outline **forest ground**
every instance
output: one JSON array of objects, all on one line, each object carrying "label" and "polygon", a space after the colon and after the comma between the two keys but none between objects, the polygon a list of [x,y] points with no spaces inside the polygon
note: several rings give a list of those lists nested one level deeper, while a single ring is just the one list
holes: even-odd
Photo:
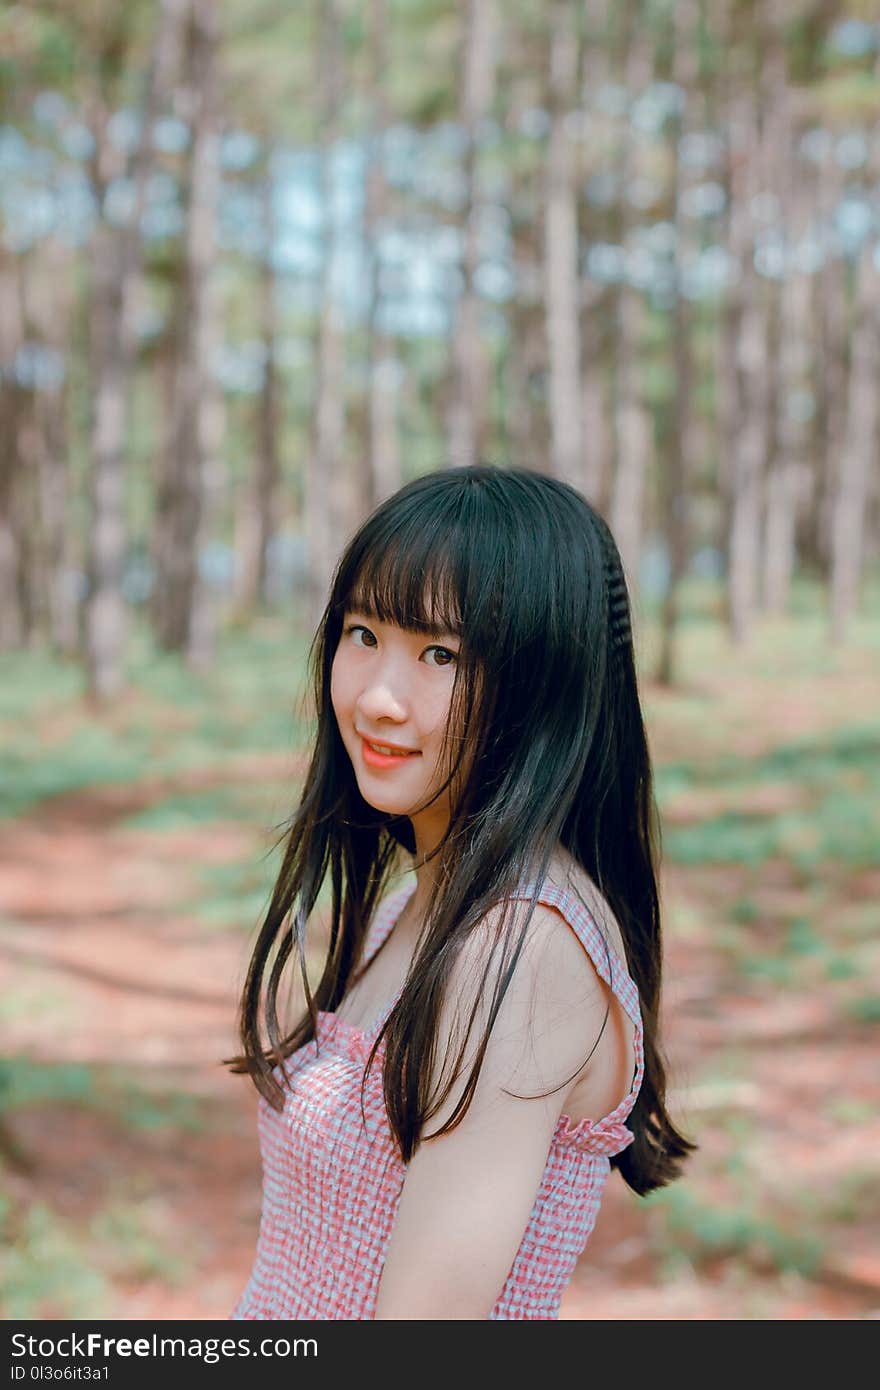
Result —
[{"label": "forest ground", "polygon": [[[292,710],[303,652],[274,618],[257,628],[228,638],[214,676],[192,677],[138,640],[132,688],[110,714],[89,711],[77,671],[36,652],[4,659],[0,695],[0,753],[4,774],[0,899],[0,1296],[8,1317],[225,1318],[248,1277],[261,1205],[255,1091],[220,1064],[235,1048],[235,1006],[256,921],[277,861],[270,849],[303,767],[304,733]],[[878,695],[879,622],[861,619],[845,648],[828,648],[821,616],[807,597],[791,619],[764,623],[748,653],[732,650],[710,603],[694,606],[682,631],[680,687],[668,692],[641,680],[664,828],[665,1035],[672,1114],[700,1146],[684,1180],[645,1201],[612,1175],[597,1226],[563,1303],[564,1318],[871,1318],[880,1315],[880,1113],[877,1103],[876,1036],[880,1015],[880,721]]]}]

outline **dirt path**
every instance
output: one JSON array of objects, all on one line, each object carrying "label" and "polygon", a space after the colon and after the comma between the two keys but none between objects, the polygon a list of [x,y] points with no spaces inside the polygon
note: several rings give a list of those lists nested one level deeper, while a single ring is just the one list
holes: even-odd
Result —
[{"label": "dirt path", "polygon": [[[120,818],[168,792],[154,785],[66,796],[4,829],[0,901],[0,985],[7,1052],[60,1068],[89,1064],[98,1080],[88,1103],[62,1094],[13,1109],[6,1130],[6,1188],[15,1209],[44,1211],[100,1279],[91,1311],[118,1318],[226,1317],[245,1281],[252,1260],[260,1203],[254,1091],[219,1064],[234,1049],[235,1003],[246,960],[246,933],[214,931],[179,909],[194,889],[194,866],[245,860],[264,848],[241,823],[213,823],[170,834],[123,827]],[[843,1028],[822,996],[752,994],[733,984],[712,943],[688,938],[669,940],[667,1010],[674,1082],[702,1140],[696,1171],[720,1164],[731,1147],[731,1125],[742,1123],[752,1169],[737,1179],[773,1191],[793,1173],[816,1193],[816,1222],[829,1235],[818,1267],[810,1274],[780,1271],[779,1260],[762,1255],[760,1238],[692,1261],[687,1254],[693,1231],[658,1247],[658,1221],[613,1177],[593,1236],[563,1305],[565,1318],[863,1318],[880,1312],[880,1216],[875,1198],[863,1219],[836,1227],[828,1211],[869,1152],[880,1152],[872,1060],[859,1027]],[[740,1048],[741,1063],[727,1084],[701,1082],[703,1058],[725,1048]],[[838,1093],[866,1110],[856,1124],[839,1126],[828,1118],[828,1099]],[[68,1290],[47,1291],[39,1316],[72,1316]],[[671,881],[666,895],[686,898],[694,883]]]}]

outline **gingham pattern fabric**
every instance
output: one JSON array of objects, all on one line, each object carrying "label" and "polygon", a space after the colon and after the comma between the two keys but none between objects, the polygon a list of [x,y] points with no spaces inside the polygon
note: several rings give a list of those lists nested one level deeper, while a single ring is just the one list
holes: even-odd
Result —
[{"label": "gingham pattern fabric", "polygon": [[[292,1086],[281,1113],[259,1098],[258,1123],[263,1171],[263,1205],[253,1272],[232,1314],[232,1319],[370,1320],[373,1316],[381,1274],[406,1170],[393,1145],[382,1094],[381,1073],[382,1043],[360,1099],[364,1063],[385,1016],[369,1030],[358,1029],[332,1014],[321,1013],[317,1036],[283,1063]],[[558,909],[582,943],[601,978],[613,989],[634,1025],[636,1068],[631,1091],[610,1114],[597,1121],[560,1117],[523,1240],[490,1317],[508,1320],[557,1318],[561,1298],[594,1226],[610,1168],[609,1159],[626,1148],[634,1137],[624,1122],[636,1101],[644,1069],[642,1023],[636,986],[584,906],[571,894],[545,881],[537,900]],[[379,907],[364,952],[368,962],[390,933],[411,892],[408,887],[391,894]],[[526,884],[516,897],[530,897],[534,886]]]}]

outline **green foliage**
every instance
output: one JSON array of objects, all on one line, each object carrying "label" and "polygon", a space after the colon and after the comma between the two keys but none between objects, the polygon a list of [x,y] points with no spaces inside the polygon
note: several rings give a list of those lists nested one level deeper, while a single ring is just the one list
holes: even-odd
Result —
[{"label": "green foliage", "polygon": [[784,952],[789,955],[801,956],[822,954],[827,950],[826,944],[817,934],[813,926],[807,919],[797,918],[790,924],[783,947]]},{"label": "green foliage", "polygon": [[756,759],[728,756],[660,769],[657,779],[657,794],[661,808],[683,790],[709,785],[728,788],[732,793],[763,784],[792,784],[804,795],[802,808],[768,812],[727,810],[688,825],[663,824],[664,851],[674,861],[691,866],[712,863],[741,863],[756,868],[779,856],[809,871],[828,858],[852,865],[870,865],[880,858],[880,728],[872,726],[842,729],[824,739],[810,739],[782,746]]},{"label": "green foliage", "polygon": [[838,954],[828,953],[825,971],[828,981],[844,981],[858,977],[861,971],[858,961]]},{"label": "green foliage", "polygon": [[427,126],[442,120],[455,119],[459,111],[462,31],[459,11],[440,0],[422,0],[417,4],[396,7],[390,31],[392,60],[386,80],[385,98],[398,119],[407,120],[418,126]]},{"label": "green foliage", "polygon": [[658,1239],[659,1253],[670,1246],[686,1255],[696,1267],[712,1259],[740,1255],[762,1265],[770,1264],[779,1271],[794,1271],[806,1277],[814,1275],[824,1254],[824,1241],[819,1235],[805,1232],[792,1220],[793,1230],[744,1201],[728,1206],[712,1204],[700,1199],[692,1190],[682,1184],[654,1192],[645,1200],[661,1217]]},{"label": "green foliage", "polygon": [[[150,1279],[177,1285],[191,1277],[191,1262],[176,1249],[171,1215],[164,1201],[147,1200],[130,1173],[117,1178],[119,1190],[105,1193],[101,1204],[85,1223],[68,1220],[42,1201],[13,1205],[0,1185],[0,1301],[8,1318],[77,1318],[111,1316],[110,1280],[132,1281]],[[164,1131],[184,1138],[207,1129],[207,1113],[203,1101],[192,1093],[146,1089],[130,1068],[67,1063],[47,1064],[22,1056],[0,1057],[0,1118],[7,1122],[24,1109],[74,1106],[87,1109],[112,1125],[137,1133]]]},{"label": "green foliage", "polygon": [[826,120],[835,123],[845,121],[876,121],[880,108],[880,83],[870,70],[836,75],[827,79],[813,89],[817,106]]},{"label": "green foliage", "polygon": [[876,1113],[876,1107],[871,1101],[845,1095],[835,1095],[829,1101],[825,1108],[825,1112],[830,1120],[837,1125],[852,1127],[859,1127],[872,1123]]},{"label": "green foliage", "polygon": [[849,1011],[852,1018],[859,1023],[872,1024],[880,1024],[880,994],[868,994],[852,1001],[849,1007]]},{"label": "green foliage", "polygon": [[[780,922],[774,913],[757,911],[755,917],[738,915],[736,902],[727,914],[728,920],[717,934],[716,944],[729,958],[735,970],[745,977],[759,982],[764,981],[777,987],[812,991],[819,990],[829,997],[828,985],[843,984],[870,975],[873,967],[870,942],[851,938],[844,925],[818,903],[814,918],[797,917]],[[857,1015],[858,1007],[845,988],[840,993],[837,1006],[852,1017]]]},{"label": "green foliage", "polygon": [[729,914],[734,921],[743,924],[749,924],[758,920],[760,915],[760,908],[754,899],[748,895],[738,899],[731,908]]},{"label": "green foliage", "polygon": [[55,17],[42,12],[33,6],[16,5],[0,8],[0,98],[11,106],[15,94],[39,84],[66,87],[76,72],[77,51],[68,29]]},{"label": "green foliage", "polygon": [[254,926],[266,909],[279,866],[276,856],[255,860],[249,859],[242,863],[218,866],[202,870],[199,876],[204,888],[192,906],[200,918],[210,925],[224,928],[230,926],[240,929]]},{"label": "green foliage", "polygon": [[145,1088],[127,1067],[65,1063],[43,1063],[22,1055],[0,1057],[0,1115],[52,1104],[83,1106],[131,1131],[169,1129],[198,1133],[206,1127],[206,1116],[202,1104],[194,1095],[179,1091],[162,1092]]},{"label": "green foliage", "polygon": [[9,1199],[0,1191],[0,1302],[8,1319],[81,1319],[112,1316],[111,1279],[129,1283],[153,1280],[179,1287],[192,1278],[191,1261],[174,1248],[173,1233],[162,1210],[121,1195],[98,1210],[86,1224],[65,1218],[41,1201],[16,1214]]},{"label": "green foliage", "polygon": [[792,963],[783,957],[771,956],[772,957],[750,955],[743,958],[739,963],[741,971],[746,975],[752,978],[763,980],[778,986],[786,986],[794,983],[795,975]]},{"label": "green foliage", "polygon": [[225,100],[230,117],[258,133],[268,130],[280,141],[312,141],[315,137],[318,92],[315,81],[315,59],[317,40],[317,7],[313,5],[266,5],[245,0],[223,0]]},{"label": "green foliage", "polygon": [[[823,1206],[823,1216],[830,1221],[855,1225],[880,1218],[880,1184],[874,1167],[866,1166],[853,1169],[843,1175]],[[862,1124],[873,1118],[873,1113],[866,1115],[862,1109]]]},{"label": "green foliage", "polygon": [[120,743],[111,730],[95,724],[85,724],[49,757],[34,733],[24,732],[13,745],[0,751],[0,816],[7,817],[20,814],[42,801],[85,786],[132,782],[140,775],[146,760],[145,751]]},{"label": "green foliage", "polygon": [[12,653],[0,653],[0,721],[9,721],[15,727],[3,731],[9,736],[27,720],[68,707],[83,696],[85,689],[85,677],[81,666],[74,662],[61,659],[46,649],[32,648]]},{"label": "green foliage", "polygon": [[[128,1281],[156,1280],[173,1287],[183,1286],[191,1276],[191,1261],[171,1247],[167,1220],[156,1220],[150,1208],[144,1209],[143,1198],[137,1203],[123,1196],[97,1212],[90,1225],[91,1238],[102,1252],[109,1272]],[[167,1229],[154,1230],[156,1224]],[[164,1215],[160,1205],[159,1218]]]},{"label": "green foliage", "polygon": [[[135,783],[145,778],[170,777],[194,769],[217,766],[224,757],[287,750],[292,754],[309,732],[295,708],[304,686],[305,643],[277,619],[255,624],[251,631],[231,630],[221,640],[215,670],[203,675],[190,671],[178,656],[156,651],[146,631],[138,628],[131,643],[130,670],[133,688],[109,717],[90,710],[84,699],[81,672],[45,652],[27,651],[4,658],[0,687],[0,817],[21,814],[52,798],[82,788]],[[157,804],[142,823],[176,824],[248,814],[273,816],[276,808],[268,808],[264,785],[251,783],[248,788],[218,787],[217,792],[172,795],[165,808]]]},{"label": "green foliage", "polygon": [[27,1105],[37,1105],[52,1101],[92,1102],[94,1097],[94,1075],[91,1068],[80,1064],[37,1065],[25,1058],[1,1057],[0,1062],[0,1110],[11,1110]]},{"label": "green foliage", "polygon": [[81,1319],[108,1316],[111,1309],[106,1278],[94,1265],[88,1245],[72,1226],[54,1213],[43,1203],[32,1204],[15,1220],[10,1200],[0,1193],[0,1299],[7,1318],[19,1320],[41,1318]]},{"label": "green foliage", "polygon": [[143,810],[121,819],[120,824],[125,828],[167,832],[223,821],[244,819],[255,807],[255,787],[221,784],[204,791],[179,794],[154,803]]}]

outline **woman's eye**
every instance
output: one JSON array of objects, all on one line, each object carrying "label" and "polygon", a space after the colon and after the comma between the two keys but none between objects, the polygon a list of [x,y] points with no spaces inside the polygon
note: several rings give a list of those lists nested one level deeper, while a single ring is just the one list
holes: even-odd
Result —
[{"label": "woman's eye", "polygon": [[[444,668],[456,662],[457,654],[453,651],[444,647],[434,644],[425,649],[426,653],[436,654],[437,660],[427,662],[437,668]],[[363,634],[364,640],[355,642],[356,646],[372,650],[377,639],[370,629],[361,624],[349,624],[344,629],[344,634],[354,637],[355,634]]]},{"label": "woman's eye", "polygon": [[456,659],[456,654],[450,650],[439,646],[432,646],[426,650],[437,653],[443,658],[439,663],[440,666],[444,667],[454,663]]},{"label": "woman's eye", "polygon": [[[362,633],[375,640],[373,635],[368,628],[358,624],[350,624],[345,629],[346,635],[352,635],[356,633]],[[356,645],[360,645],[358,642]]]}]

